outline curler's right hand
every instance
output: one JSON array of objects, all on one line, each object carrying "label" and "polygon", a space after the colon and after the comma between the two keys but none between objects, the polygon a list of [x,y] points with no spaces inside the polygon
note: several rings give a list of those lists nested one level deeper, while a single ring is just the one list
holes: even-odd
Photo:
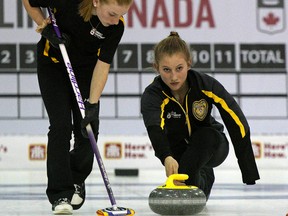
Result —
[{"label": "curler's right hand", "polygon": [[84,102],[85,106],[85,116],[81,123],[81,131],[83,136],[87,138],[88,138],[88,135],[86,130],[86,126],[89,124],[91,125],[95,138],[97,141],[99,130],[99,101],[98,103],[90,104],[88,100]]},{"label": "curler's right hand", "polygon": [[169,156],[165,158],[164,163],[166,174],[167,178],[168,177],[173,174],[178,174],[178,170],[179,166],[177,161],[171,156]]}]

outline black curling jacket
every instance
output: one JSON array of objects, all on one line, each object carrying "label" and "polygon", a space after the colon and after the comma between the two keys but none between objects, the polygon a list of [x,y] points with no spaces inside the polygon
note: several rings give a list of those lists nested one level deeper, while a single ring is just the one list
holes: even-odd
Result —
[{"label": "black curling jacket", "polygon": [[212,77],[202,73],[189,69],[187,78],[189,89],[185,97],[184,105],[182,106],[173,96],[168,86],[162,80],[158,75],[154,80],[145,90],[141,99],[141,110],[143,117],[144,123],[149,134],[154,134],[150,138],[156,155],[163,163],[166,157],[177,153],[177,149],[180,148],[196,129],[200,127],[212,127],[223,133],[223,125],[218,122],[211,116],[211,111],[214,104],[216,106],[226,127],[232,141],[242,175],[243,183],[252,184],[260,177],[257,168],[250,138],[250,130],[246,119],[238,104],[234,99],[218,81]]},{"label": "black curling jacket", "polygon": [[[97,59],[109,64],[111,64],[115,52],[122,37],[124,30],[124,21],[123,16],[117,25],[113,25],[106,27],[102,25],[97,15],[92,17],[89,22],[84,22],[83,18],[79,14],[79,3],[83,0],[29,0],[30,5],[33,7],[41,7],[45,8],[49,7],[53,9],[58,26],[61,32],[67,34],[70,38],[70,44],[66,47],[71,62],[74,68],[90,65],[95,66]],[[43,37],[42,37],[38,44],[38,55],[41,61],[41,58],[50,57],[53,62],[57,63],[62,61],[61,53],[59,49],[55,48]],[[100,34],[96,37],[90,34],[92,27],[97,27],[97,30]]]}]

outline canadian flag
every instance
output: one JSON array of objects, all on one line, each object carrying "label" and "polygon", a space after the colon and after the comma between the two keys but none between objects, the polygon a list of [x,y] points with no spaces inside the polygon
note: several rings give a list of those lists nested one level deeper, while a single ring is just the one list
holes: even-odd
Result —
[{"label": "canadian flag", "polygon": [[259,30],[259,31],[270,34],[273,34],[281,32],[285,29],[285,15],[284,0],[258,0],[257,17],[257,26]]}]

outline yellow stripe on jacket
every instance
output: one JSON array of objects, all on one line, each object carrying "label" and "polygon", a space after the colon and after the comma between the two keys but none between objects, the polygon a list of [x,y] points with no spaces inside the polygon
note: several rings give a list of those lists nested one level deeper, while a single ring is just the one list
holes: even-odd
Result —
[{"label": "yellow stripe on jacket", "polygon": [[161,116],[160,114],[161,122],[160,127],[161,127],[163,131],[165,123],[165,118],[163,117],[164,113],[165,106],[168,104],[169,100],[169,98],[165,98],[167,99],[164,99],[161,105]]},{"label": "yellow stripe on jacket", "polygon": [[244,126],[237,115],[235,113],[232,109],[230,109],[226,102],[224,100],[213,93],[209,91],[202,90],[202,92],[210,98],[212,98],[215,102],[220,104],[224,110],[228,113],[239,127],[242,138],[245,137],[246,134]]}]

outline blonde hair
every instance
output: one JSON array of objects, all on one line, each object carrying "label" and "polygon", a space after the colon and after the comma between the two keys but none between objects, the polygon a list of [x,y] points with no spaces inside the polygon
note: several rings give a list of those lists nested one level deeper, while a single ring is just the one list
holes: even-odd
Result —
[{"label": "blonde hair", "polygon": [[191,64],[192,60],[192,56],[189,48],[186,42],[180,38],[179,34],[177,32],[171,31],[169,36],[159,42],[154,48],[154,67],[158,67],[159,63],[160,60],[166,55],[171,56],[176,53],[180,53],[184,54],[185,58],[185,60]]},{"label": "blonde hair", "polygon": [[[92,15],[92,11],[94,6],[93,5],[93,0],[82,0],[82,1],[79,5],[79,13],[82,18],[83,16],[84,21],[87,22],[91,19]],[[102,3],[100,4],[108,4],[113,1],[117,3],[117,4],[121,6],[125,5],[124,6],[132,4],[133,0],[100,0],[98,1]]]}]

